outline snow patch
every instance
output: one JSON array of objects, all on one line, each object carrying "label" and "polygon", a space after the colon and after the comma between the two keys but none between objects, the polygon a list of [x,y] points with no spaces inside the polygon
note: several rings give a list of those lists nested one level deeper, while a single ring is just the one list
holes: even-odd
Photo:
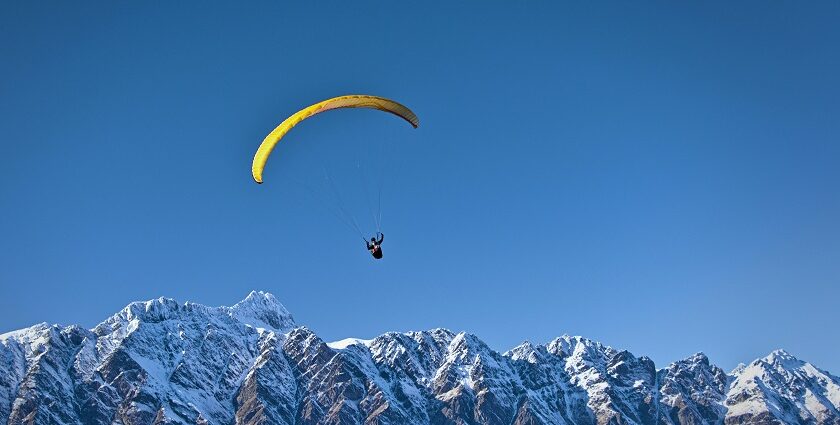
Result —
[{"label": "snow patch", "polygon": [[374,339],[347,338],[341,340],[332,342],[325,343],[328,347],[337,350],[341,350],[345,349],[350,346],[355,345],[359,345],[370,346]]}]

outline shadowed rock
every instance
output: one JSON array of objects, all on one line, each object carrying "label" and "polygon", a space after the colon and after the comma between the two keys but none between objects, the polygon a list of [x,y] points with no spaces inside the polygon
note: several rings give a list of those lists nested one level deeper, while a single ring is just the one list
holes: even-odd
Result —
[{"label": "shadowed rock", "polygon": [[155,424],[250,425],[273,424],[461,424],[465,425],[632,424],[840,424],[840,379],[780,350],[727,374],[699,353],[658,370],[650,359],[579,337],[562,336],[544,345],[525,343],[501,355],[473,335],[440,329],[418,332],[388,333],[371,340],[350,339],[328,344],[310,330],[296,325],[290,313],[270,293],[254,292],[232,307],[210,307],[162,298],[131,304],[90,331],[74,326],[64,327],[42,324],[0,336],[0,424],[99,424],[140,425]]}]

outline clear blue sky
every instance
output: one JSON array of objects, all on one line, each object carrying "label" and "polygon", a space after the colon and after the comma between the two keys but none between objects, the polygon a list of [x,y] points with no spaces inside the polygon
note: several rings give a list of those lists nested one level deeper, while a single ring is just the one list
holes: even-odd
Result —
[{"label": "clear blue sky", "polygon": [[[437,327],[473,332],[501,351],[526,339],[541,343],[568,332],[653,357],[659,366],[701,350],[726,369],[779,348],[840,374],[840,136],[840,2],[708,2],[692,6],[670,2],[360,2],[250,2],[246,5],[186,2],[4,2],[0,15],[0,333],[42,321],[93,326],[131,301],[164,296],[214,305],[234,304],[254,288],[271,291],[305,324],[327,340]],[[318,181],[320,166],[336,167],[338,180],[352,175],[353,156],[374,142],[385,143],[384,261],[374,263],[355,235],[290,183],[294,180]],[[397,99],[412,107],[422,119],[418,131],[389,115],[359,110],[331,112],[300,125],[271,159],[264,186],[252,183],[249,163],[263,136],[286,116],[309,103],[345,93],[370,93]]]}]

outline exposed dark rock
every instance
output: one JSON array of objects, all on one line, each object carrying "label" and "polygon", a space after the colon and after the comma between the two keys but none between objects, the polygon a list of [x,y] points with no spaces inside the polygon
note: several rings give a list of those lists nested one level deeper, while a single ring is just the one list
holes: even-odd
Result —
[{"label": "exposed dark rock", "polygon": [[475,336],[438,329],[423,332],[389,333],[369,341],[353,340],[327,344],[307,328],[297,327],[291,315],[270,294],[253,293],[235,306],[216,308],[164,299],[133,303],[90,331],[74,326],[64,328],[44,324],[0,336],[0,423],[17,424],[120,425],[180,424],[225,425],[311,424],[362,425],[415,424],[506,425],[589,424],[840,424],[840,379],[779,350],[727,374],[700,353],[657,370],[652,361],[581,337],[562,337],[543,345],[525,343],[501,355]]}]

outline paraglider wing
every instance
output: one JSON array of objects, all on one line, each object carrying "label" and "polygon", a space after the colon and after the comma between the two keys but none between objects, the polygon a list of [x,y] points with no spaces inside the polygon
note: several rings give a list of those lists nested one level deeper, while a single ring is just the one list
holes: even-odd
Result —
[{"label": "paraglider wing", "polygon": [[285,120],[278,126],[263,140],[254,157],[252,165],[252,176],[257,183],[262,183],[262,173],[269,156],[280,140],[295,126],[302,121],[312,116],[331,109],[348,108],[371,108],[391,113],[400,117],[408,122],[416,129],[419,125],[419,121],[416,115],[409,109],[400,103],[381,97],[362,95],[349,95],[332,98],[312,105],[297,112]]}]

